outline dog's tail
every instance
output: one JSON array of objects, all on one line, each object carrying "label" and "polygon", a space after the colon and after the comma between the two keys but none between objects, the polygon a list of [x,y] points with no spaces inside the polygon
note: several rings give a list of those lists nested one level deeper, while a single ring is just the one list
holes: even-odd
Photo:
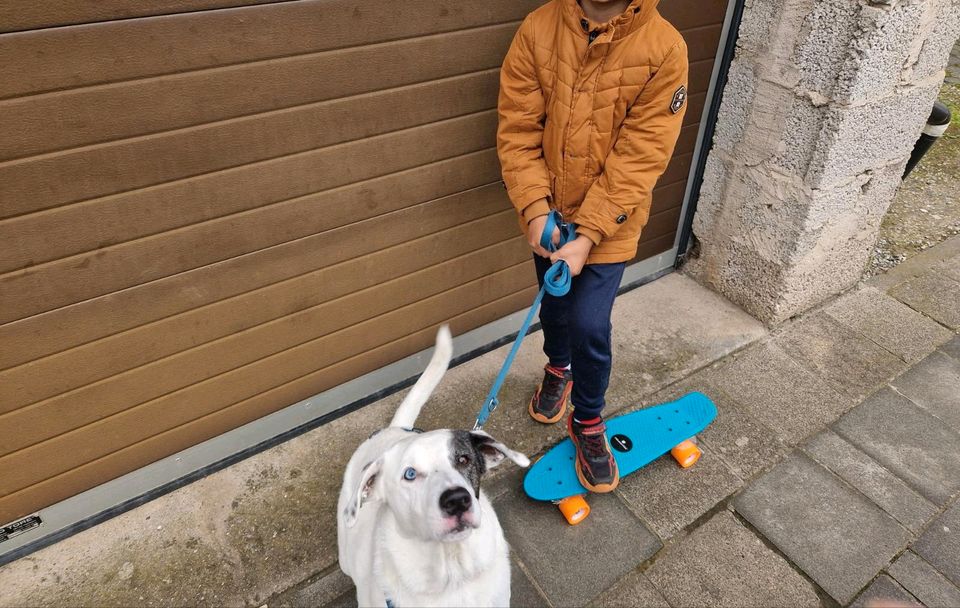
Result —
[{"label": "dog's tail", "polygon": [[442,325],[438,331],[434,353],[426,369],[402,402],[391,422],[391,426],[395,427],[412,428],[424,404],[433,392],[445,373],[452,357],[452,338],[448,326]]}]

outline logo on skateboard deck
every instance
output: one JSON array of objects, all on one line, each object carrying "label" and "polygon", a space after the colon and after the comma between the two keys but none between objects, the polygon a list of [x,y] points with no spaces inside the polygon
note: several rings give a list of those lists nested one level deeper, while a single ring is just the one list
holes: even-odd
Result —
[{"label": "logo on skateboard deck", "polygon": [[613,448],[620,452],[629,452],[632,448],[632,440],[628,436],[621,434],[617,434],[611,437],[610,442]]}]

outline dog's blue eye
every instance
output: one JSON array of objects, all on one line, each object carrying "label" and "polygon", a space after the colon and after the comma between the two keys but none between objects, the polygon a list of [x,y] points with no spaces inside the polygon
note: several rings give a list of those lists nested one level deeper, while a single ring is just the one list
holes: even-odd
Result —
[{"label": "dog's blue eye", "polygon": [[411,467],[409,467],[404,470],[403,475],[404,479],[408,481],[412,481],[416,479],[417,473],[415,469]]}]

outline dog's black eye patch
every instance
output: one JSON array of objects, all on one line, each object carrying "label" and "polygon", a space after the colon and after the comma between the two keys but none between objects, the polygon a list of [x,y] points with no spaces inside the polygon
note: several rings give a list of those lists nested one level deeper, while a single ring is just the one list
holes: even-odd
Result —
[{"label": "dog's black eye patch", "polygon": [[479,498],[480,480],[486,469],[484,460],[478,449],[474,436],[470,432],[457,430],[452,432],[451,449],[451,460],[453,465],[472,485],[475,497]]}]

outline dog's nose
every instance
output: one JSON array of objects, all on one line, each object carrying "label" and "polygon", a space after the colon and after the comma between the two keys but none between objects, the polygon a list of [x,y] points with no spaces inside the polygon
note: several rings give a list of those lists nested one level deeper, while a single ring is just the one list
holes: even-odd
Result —
[{"label": "dog's nose", "polygon": [[451,516],[456,516],[465,512],[470,508],[472,499],[470,494],[465,488],[459,487],[452,489],[448,489],[441,494],[439,501],[440,506],[443,512]]}]

